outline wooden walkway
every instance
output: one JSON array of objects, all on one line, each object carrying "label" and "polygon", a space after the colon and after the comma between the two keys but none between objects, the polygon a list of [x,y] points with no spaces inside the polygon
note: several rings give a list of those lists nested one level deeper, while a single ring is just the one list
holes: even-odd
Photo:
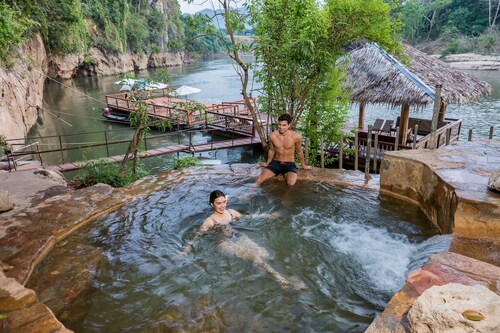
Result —
[{"label": "wooden walkway", "polygon": [[[257,137],[248,137],[244,138],[241,138],[212,142],[204,144],[192,145],[174,145],[166,147],[157,148],[138,153],[139,158],[145,158],[154,157],[166,154],[183,152],[188,153],[192,153],[223,149],[246,146],[256,144],[260,144],[260,139]],[[86,164],[93,161],[82,161],[80,162],[74,162],[52,165],[45,167],[48,169],[62,172],[75,171],[80,169]],[[118,155],[116,156],[112,156],[100,159],[108,162],[119,163],[123,160],[124,155]]]}]

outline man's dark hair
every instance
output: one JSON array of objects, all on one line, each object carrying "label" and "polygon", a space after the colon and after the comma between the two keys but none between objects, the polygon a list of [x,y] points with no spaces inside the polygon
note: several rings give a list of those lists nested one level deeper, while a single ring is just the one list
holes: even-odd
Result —
[{"label": "man's dark hair", "polygon": [[283,121],[287,121],[288,124],[291,124],[292,120],[292,117],[288,114],[283,114],[279,116],[278,121],[278,122]]}]

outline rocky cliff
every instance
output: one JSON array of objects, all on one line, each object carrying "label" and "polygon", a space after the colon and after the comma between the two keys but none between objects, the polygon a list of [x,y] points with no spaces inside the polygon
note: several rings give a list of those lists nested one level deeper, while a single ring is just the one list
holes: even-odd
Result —
[{"label": "rocky cliff", "polygon": [[43,94],[43,85],[47,68],[47,58],[45,48],[43,44],[41,36],[38,34],[32,38],[19,48],[19,56],[15,61],[15,65],[10,69],[0,68],[0,134],[4,135],[8,138],[24,138],[37,119],[37,110],[42,106]]},{"label": "rocky cliff", "polygon": [[[83,54],[72,54],[61,56],[52,56],[47,54],[41,36],[37,35],[26,42],[18,51],[18,57],[13,68],[8,69],[0,67],[0,134],[5,135],[8,139],[19,138],[24,138],[37,119],[37,111],[42,107],[43,99],[43,88],[45,80],[52,79],[56,80],[92,76],[108,75],[149,68],[181,65],[192,61],[181,52],[171,52],[166,48],[171,34],[169,31],[159,43],[161,51],[157,53],[143,53],[139,54],[129,53],[111,53],[98,48],[92,48]],[[163,13],[168,23],[171,7],[178,6],[175,0],[155,0],[150,3]]]}]

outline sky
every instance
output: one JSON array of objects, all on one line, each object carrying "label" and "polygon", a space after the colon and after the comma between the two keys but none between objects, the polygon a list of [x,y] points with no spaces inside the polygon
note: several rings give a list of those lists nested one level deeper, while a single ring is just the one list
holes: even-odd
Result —
[{"label": "sky", "polygon": [[[187,0],[178,0],[182,13],[186,13],[193,14],[204,9],[213,9],[215,4],[215,8],[218,9],[220,8],[220,3],[216,0],[195,0],[189,5]],[[232,0],[231,3],[231,7],[234,7],[234,3],[236,2],[238,7],[245,3],[246,0]]]},{"label": "sky", "polygon": [[192,4],[188,4],[187,0],[178,0],[181,10],[182,13],[186,13],[193,14],[199,11],[208,8],[210,8],[211,10],[212,6],[211,1],[207,0],[194,0]]}]

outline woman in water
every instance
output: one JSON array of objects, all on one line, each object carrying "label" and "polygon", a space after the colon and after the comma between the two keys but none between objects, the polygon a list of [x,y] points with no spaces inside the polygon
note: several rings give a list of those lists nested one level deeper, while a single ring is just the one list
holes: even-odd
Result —
[{"label": "woman in water", "polygon": [[[235,230],[232,226],[242,215],[235,210],[226,208],[227,202],[226,197],[223,192],[216,190],[211,193],[209,201],[213,212],[202,224],[198,230],[193,240],[184,246],[181,255],[186,255],[190,252],[193,243],[206,233],[212,231],[217,233],[218,241],[218,246],[221,252],[225,254],[232,255],[245,259],[253,261],[258,268],[269,273],[284,287],[292,286],[298,289],[304,288],[304,284],[290,281],[284,277],[270,266],[267,262],[269,255],[268,251],[243,234]],[[252,214],[251,217],[260,217],[277,218],[278,214]]]}]

